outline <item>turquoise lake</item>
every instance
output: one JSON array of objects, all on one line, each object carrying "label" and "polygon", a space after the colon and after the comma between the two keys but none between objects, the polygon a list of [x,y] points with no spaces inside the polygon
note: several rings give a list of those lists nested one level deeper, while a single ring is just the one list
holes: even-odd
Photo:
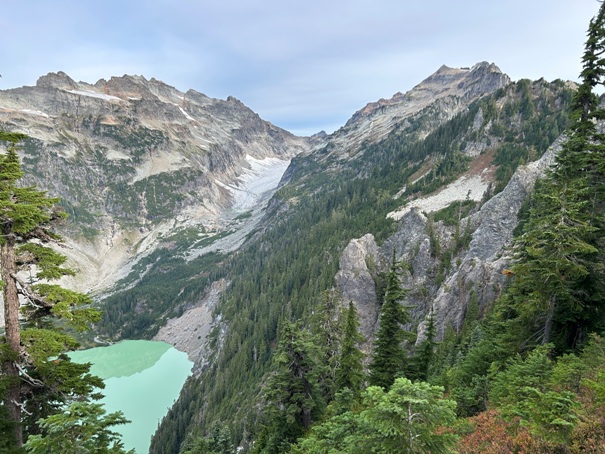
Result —
[{"label": "turquoise lake", "polygon": [[191,374],[193,363],[188,359],[187,354],[179,351],[170,345],[162,342],[135,340],[128,340],[109,346],[99,347],[70,353],[71,360],[81,363],[91,362],[91,372],[104,380],[106,386],[103,392],[105,396],[102,400],[108,413],[120,410],[131,423],[113,428],[116,432],[121,433],[125,449],[135,449],[137,454],[147,454],[151,437],[157,428],[158,424],[177,398],[187,377]]}]

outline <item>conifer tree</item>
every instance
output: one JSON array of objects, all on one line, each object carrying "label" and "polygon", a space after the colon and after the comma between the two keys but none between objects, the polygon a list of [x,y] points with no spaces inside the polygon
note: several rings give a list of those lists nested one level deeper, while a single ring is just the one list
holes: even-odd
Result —
[{"label": "conifer tree", "polygon": [[380,313],[380,325],[376,335],[372,356],[369,379],[370,385],[379,386],[388,389],[396,378],[403,372],[405,360],[405,352],[403,346],[403,341],[412,337],[412,333],[403,330],[403,325],[412,321],[406,309],[401,303],[406,297],[407,291],[401,287],[400,276],[403,270],[402,264],[396,262],[394,255],[391,266],[386,278],[386,291],[383,304]]},{"label": "conifer tree", "polygon": [[413,378],[420,380],[426,381],[428,377],[430,367],[435,356],[436,336],[436,328],[435,326],[433,309],[431,308],[427,318],[426,338],[417,346],[413,361]]},{"label": "conifer tree", "polygon": [[[511,268],[515,274],[515,281],[510,291],[514,301],[513,305],[523,324],[530,327],[534,326],[534,336],[540,343],[545,344],[554,341],[561,347],[569,342],[573,343],[575,339],[560,339],[561,334],[566,338],[571,335],[561,332],[566,320],[578,322],[585,308],[586,299],[583,290],[591,285],[591,262],[598,250],[587,241],[594,230],[583,218],[587,202],[581,198],[586,189],[583,179],[570,180],[562,183],[548,178],[538,188],[534,196],[534,208],[523,234],[515,243],[518,262]],[[553,328],[557,337],[553,340]]]},{"label": "conifer tree", "polygon": [[[41,419],[40,423],[43,429],[44,435],[36,434],[29,437],[25,446],[27,454],[55,454],[78,453],[113,454],[126,454],[118,433],[109,429],[113,426],[128,423],[120,411],[107,415],[100,403],[74,402],[62,412]],[[134,450],[130,450],[128,454],[134,454]]]},{"label": "conifer tree", "polygon": [[605,135],[597,131],[596,122],[605,119],[605,111],[600,108],[594,89],[605,82],[605,5],[601,5],[598,15],[590,23],[584,56],[581,83],[573,99],[570,109],[571,125],[567,133],[567,139],[558,155],[553,169],[535,189],[533,208],[523,234],[515,241],[516,265],[512,267],[515,277],[509,296],[508,314],[519,321],[519,327],[528,326],[531,330],[525,333],[525,339],[519,339],[522,347],[535,342],[545,344],[553,341],[559,350],[572,347],[586,339],[586,333],[604,326],[605,314],[601,306],[605,293],[604,251],[605,181]]},{"label": "conifer tree", "polygon": [[455,422],[455,401],[443,398],[443,388],[423,382],[414,383],[405,378],[397,378],[388,391],[372,385],[362,393],[362,400],[357,411],[348,411],[331,417],[324,422],[314,426],[307,437],[301,440],[291,451],[296,454],[335,453],[452,453],[458,437],[444,428]]},{"label": "conifer tree", "polygon": [[362,362],[365,354],[359,349],[359,344],[364,341],[364,337],[359,333],[359,322],[356,308],[352,301],[350,301],[346,316],[345,329],[343,338],[339,364],[336,373],[336,383],[338,391],[348,387],[356,396],[361,391],[364,375]]},{"label": "conifer tree", "polygon": [[336,391],[336,373],[342,345],[344,322],[344,314],[341,296],[337,291],[331,289],[323,292],[321,303],[311,318],[311,327],[320,351],[321,358],[319,366],[320,384],[324,398],[327,402],[332,400]]},{"label": "conifer tree", "polygon": [[318,418],[323,410],[323,404],[318,379],[318,352],[311,335],[298,324],[284,322],[282,327],[279,344],[275,355],[277,370],[268,382],[265,394],[269,404],[267,410],[268,423],[258,442],[254,452],[260,452],[269,454],[287,452],[289,445],[308,430],[312,422]]},{"label": "conifer tree", "polygon": [[[7,152],[0,156],[0,264],[4,305],[5,334],[0,340],[0,360],[2,364],[3,406],[12,427],[12,438],[15,446],[20,447],[23,443],[23,433],[39,433],[38,420],[58,412],[65,405],[77,400],[98,397],[93,390],[104,386],[102,381],[88,373],[89,365],[73,364],[64,353],[77,348],[78,343],[59,326],[64,326],[80,331],[87,329],[89,323],[99,320],[100,313],[90,307],[91,301],[88,296],[52,285],[48,281],[74,272],[63,266],[66,258],[44,244],[60,241],[60,237],[52,232],[53,225],[65,216],[56,206],[58,200],[35,188],[19,186],[19,181],[23,175],[16,150],[17,143],[25,138],[23,134],[0,132],[0,140],[8,144]],[[30,279],[23,279],[18,272],[30,269]],[[51,320],[60,320],[61,325]]]}]

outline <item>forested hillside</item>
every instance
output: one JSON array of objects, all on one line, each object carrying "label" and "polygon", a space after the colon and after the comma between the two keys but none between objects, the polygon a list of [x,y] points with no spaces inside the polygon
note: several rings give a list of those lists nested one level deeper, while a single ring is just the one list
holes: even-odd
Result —
[{"label": "forested hillside", "polygon": [[[388,378],[376,381],[376,350],[361,362],[360,342],[343,310],[349,305],[333,291],[339,256],[350,239],[372,232],[380,244],[397,230],[396,222],[385,216],[400,205],[396,195],[409,177],[418,172],[430,157],[433,166],[424,178],[406,188],[406,195],[434,191],[466,171],[473,158],[463,153],[470,143],[491,141],[488,151],[498,168],[490,196],[503,189],[518,165],[537,159],[565,128],[571,92],[561,83],[518,81],[473,104],[457,116],[427,130],[428,111],[418,115],[408,131],[397,128],[382,141],[365,147],[356,158],[338,163],[338,171],[322,173],[323,166],[334,168],[334,162],[321,153],[294,159],[291,180],[276,195],[264,229],[229,265],[231,285],[218,309],[220,319],[226,321],[213,333],[217,354],[200,376],[190,381],[162,425],[152,445],[153,452],[226,452],[238,445],[261,452],[283,452],[302,435],[309,434],[294,450],[305,452],[326,452],[331,448],[346,452],[366,452],[368,442],[381,447],[381,426],[400,412],[404,401],[427,395],[442,415],[418,428],[428,437],[422,443],[433,443],[431,436],[440,425],[449,425],[457,417],[477,416],[495,418],[495,413],[480,413],[487,408],[488,386],[516,354],[531,351],[529,342],[517,349],[486,347],[484,339],[501,322],[494,319],[506,297],[488,306],[470,305],[460,331],[448,331],[443,339],[428,328],[424,341],[414,343],[416,325],[426,314],[418,314],[411,324],[409,316],[397,319],[407,331],[394,337],[403,341],[396,356],[399,366],[388,366]],[[384,309],[397,292],[405,293],[398,280],[408,267],[395,257],[390,271],[376,274],[374,284]],[[470,424],[435,438],[434,445],[449,449],[474,433]],[[355,381],[357,389],[344,390],[341,364],[350,364],[351,356],[356,358],[347,370],[363,375],[369,361],[371,376]],[[397,445],[410,431],[402,424],[384,443]],[[557,364],[542,348],[542,359],[550,372]],[[461,219],[457,205],[438,216]],[[449,259],[438,259],[443,264],[455,263],[456,250],[451,249]],[[492,353],[503,350],[502,357],[480,357],[480,351]],[[414,382],[397,380],[389,392],[384,380],[392,384],[396,377],[406,377]],[[472,128],[480,110],[483,128]],[[408,298],[402,295],[396,298],[402,311]],[[477,363],[466,365],[465,358],[473,358]],[[377,412],[380,405],[393,414]],[[479,202],[465,208],[477,211]],[[383,386],[364,389],[364,383]],[[457,249],[468,247],[461,238]],[[445,388],[450,400],[441,400]],[[439,268],[432,277],[439,280]],[[524,365],[524,355],[516,361]]]},{"label": "forested hillside", "polygon": [[[151,441],[151,453],[478,453],[602,453],[605,449],[605,105],[601,96],[605,83],[605,3],[590,23],[579,83],[524,79],[514,82],[494,64],[482,62],[468,68],[442,67],[411,90],[363,107],[334,134],[299,138],[264,121],[236,99],[216,100],[191,90],[184,94],[160,81],[128,76],[90,85],[59,73],[41,77],[36,86],[1,91],[0,139],[7,152],[0,157],[1,251],[5,331],[0,344],[0,416],[0,448],[12,452],[61,452],[76,449],[124,452],[118,437],[108,427],[126,422],[121,413],[106,415],[96,403],[101,380],[89,374],[89,365],[75,365],[64,353],[87,343],[149,338],[195,343],[195,369]],[[83,294],[45,283],[51,279],[81,290],[71,265],[94,280]],[[27,185],[47,180],[50,195]],[[164,329],[177,322],[186,329]]]},{"label": "forested hillside", "polygon": [[[595,92],[605,82],[604,61],[599,57],[605,48],[605,6],[590,24],[580,87],[572,94],[562,82],[519,81],[471,104],[459,114],[436,125],[420,114],[345,161],[330,152],[330,147],[294,160],[289,182],[276,195],[263,230],[227,265],[232,282],[216,312],[221,321],[212,335],[216,354],[198,377],[190,380],[153,440],[152,452],[233,452],[236,446],[252,452],[599,452],[605,447],[602,419],[605,415],[603,328],[604,254],[603,233],[603,134],[597,125],[604,115]],[[464,152],[478,143],[487,144],[479,155],[490,153],[496,172],[486,199],[503,190],[518,166],[536,160],[567,127],[567,136],[551,170],[537,184],[522,209],[502,278],[505,283],[498,297],[486,303],[470,298],[461,324],[438,332],[430,304],[423,313],[410,303],[419,299],[404,287],[414,269],[394,252],[387,263],[371,265],[381,318],[369,351],[360,335],[357,309],[334,290],[341,252],[350,240],[371,232],[380,245],[397,231],[397,223],[386,215],[400,207],[400,197],[431,192],[463,175],[476,158]],[[445,250],[431,243],[438,262],[426,293],[456,264],[456,258],[468,245],[461,220],[480,209],[483,201],[459,202],[428,217],[436,224],[450,226],[455,238]]]}]

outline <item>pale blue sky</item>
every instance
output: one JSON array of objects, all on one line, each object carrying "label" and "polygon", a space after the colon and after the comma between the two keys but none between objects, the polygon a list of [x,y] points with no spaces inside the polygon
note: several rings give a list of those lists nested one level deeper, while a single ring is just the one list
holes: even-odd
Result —
[{"label": "pale blue sky", "polygon": [[95,2],[84,0],[9,0],[3,3],[0,23],[0,90],[35,84],[38,77],[52,71],[64,71],[76,80],[93,83],[102,78],[132,74],[159,79],[185,92],[189,87],[218,99],[233,95],[265,119],[296,134],[310,134],[323,130],[331,133],[367,103],[410,89],[444,64],[453,67],[471,66],[480,61],[494,62],[515,81],[521,78],[577,80],[588,23],[601,5],[595,0],[509,0],[505,2],[480,0],[212,0],[108,0]]}]

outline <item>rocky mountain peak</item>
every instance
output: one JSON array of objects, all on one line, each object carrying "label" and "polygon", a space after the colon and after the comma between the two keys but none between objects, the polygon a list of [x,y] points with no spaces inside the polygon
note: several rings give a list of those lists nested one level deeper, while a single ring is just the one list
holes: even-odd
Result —
[{"label": "rocky mountain peak", "polygon": [[100,289],[115,281],[115,276],[146,252],[151,252],[161,242],[157,238],[185,229],[220,234],[240,212],[260,207],[265,196],[275,189],[290,159],[309,147],[309,139],[297,137],[263,120],[241,102],[232,97],[227,100],[214,99],[192,90],[185,93],[157,79],[134,75],[101,79],[93,84],[75,81],[62,71],[41,76],[36,85],[0,91],[0,129],[8,131],[22,132],[30,137],[23,149],[24,167],[30,183],[43,187],[62,200],[73,220],[80,219],[83,230],[71,223],[67,227],[74,240],[70,247],[70,258],[78,263],[82,285]]},{"label": "rocky mountain peak", "polygon": [[344,126],[321,142],[314,150],[323,150],[329,143],[330,155],[335,155],[342,159],[355,155],[363,144],[378,141],[384,138],[392,131],[401,127],[407,127],[415,116],[421,115],[424,110],[431,107],[437,115],[433,115],[432,125],[436,126],[438,122],[448,120],[467,107],[471,102],[508,85],[512,80],[495,65],[484,61],[469,68],[453,68],[443,65],[434,73],[405,93],[398,92],[389,99],[383,99],[369,103],[353,115]]},{"label": "rocky mountain peak", "polygon": [[375,102],[368,103],[365,107],[356,112],[346,124],[351,125],[366,117],[370,117],[378,113],[382,114],[385,107],[405,108],[414,103],[420,108],[435,100],[446,96],[473,97],[489,93],[508,84],[511,80],[494,63],[481,62],[476,64],[471,68],[453,68],[443,65],[435,72],[406,93],[398,92],[389,99],[381,99]]},{"label": "rocky mountain peak", "polygon": [[105,93],[128,99],[144,97],[150,95],[149,84],[151,82],[142,76],[137,76],[125,75],[120,77],[111,77],[108,82],[104,79],[101,79],[94,84],[94,87]]},{"label": "rocky mountain peak", "polygon": [[36,86],[42,88],[69,89],[73,89],[77,88],[78,84],[70,77],[62,71],[56,72],[58,73],[51,72],[46,75],[39,78],[36,83]]},{"label": "rocky mountain peak", "polygon": [[[519,220],[519,213],[535,183],[554,163],[555,157],[566,139],[556,135],[566,120],[553,112],[566,109],[561,103],[571,95],[560,83],[548,83],[542,80],[534,82],[521,81],[478,102],[449,124],[465,124],[468,129],[464,136],[453,134],[455,128],[443,129],[439,145],[431,147],[418,172],[404,183],[411,185],[427,176],[433,162],[439,161],[431,152],[443,153],[459,140],[471,144],[466,138],[473,134],[475,143],[462,150],[469,161],[468,167],[448,183],[423,191],[405,193],[406,185],[395,198],[401,200],[400,209],[386,215],[398,221],[397,233],[387,239],[378,250],[358,247],[361,240],[367,241],[366,237],[352,240],[343,252],[336,280],[342,295],[356,304],[363,320],[364,335],[377,321],[377,312],[370,312],[378,303],[375,294],[361,290],[367,288],[368,262],[377,265],[374,277],[387,270],[384,265],[393,254],[410,266],[410,273],[404,277],[403,285],[409,292],[408,304],[416,322],[420,323],[432,308],[438,333],[441,337],[448,326],[459,330],[463,324],[467,308],[471,301],[483,308],[497,298],[509,279],[505,271],[510,262],[510,248]],[[405,96],[421,96],[422,91],[435,93],[439,87],[465,96],[494,88],[508,78],[494,65],[483,62],[471,68],[454,69],[443,66]],[[535,117],[520,119],[520,114],[503,114],[519,105],[520,96],[532,96],[536,116],[543,115],[541,125],[552,124],[556,134],[542,136],[546,139],[541,145],[531,140],[522,128],[535,128]],[[409,141],[431,139],[412,130],[408,136],[402,127],[397,137],[384,148]],[[518,165],[503,187],[497,172],[513,159],[518,159]],[[528,151],[541,147],[537,155],[517,158],[507,153],[509,143]],[[431,106],[429,123],[437,123],[443,111]],[[499,106],[500,114],[487,118],[487,103]],[[424,326],[421,322],[418,337],[422,341]],[[465,215],[461,207],[465,204],[470,207]],[[521,126],[524,120],[530,126]]]}]

